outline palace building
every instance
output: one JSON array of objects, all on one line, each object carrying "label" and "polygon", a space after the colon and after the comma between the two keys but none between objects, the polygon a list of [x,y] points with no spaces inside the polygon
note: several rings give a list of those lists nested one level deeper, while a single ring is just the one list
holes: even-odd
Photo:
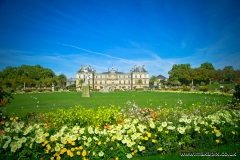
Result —
[{"label": "palace building", "polygon": [[[118,69],[114,69],[113,67],[106,72],[98,73],[90,66],[87,67],[87,68],[89,76],[89,84],[92,89],[101,89],[105,88],[112,89],[116,89],[131,90],[135,88],[138,88],[149,87],[149,75],[148,71],[145,70],[144,66],[135,66],[131,69],[129,73],[127,73],[119,72]],[[84,74],[83,67],[80,67],[80,69],[76,74],[76,87],[80,87],[84,81]]]}]

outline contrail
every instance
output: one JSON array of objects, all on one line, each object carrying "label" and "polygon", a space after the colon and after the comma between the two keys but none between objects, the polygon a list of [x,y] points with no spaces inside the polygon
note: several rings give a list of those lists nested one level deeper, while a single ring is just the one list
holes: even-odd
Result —
[{"label": "contrail", "polygon": [[101,55],[107,57],[116,59],[121,60],[127,60],[125,59],[124,59],[116,57],[101,53],[97,52],[96,52],[82,48],[72,45],[65,44],[61,43],[62,45],[74,48],[84,51],[90,53]]}]

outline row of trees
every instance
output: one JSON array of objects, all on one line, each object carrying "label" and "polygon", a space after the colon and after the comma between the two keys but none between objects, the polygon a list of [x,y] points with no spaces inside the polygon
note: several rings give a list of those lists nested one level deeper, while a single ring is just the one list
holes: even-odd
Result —
[{"label": "row of trees", "polygon": [[191,68],[191,64],[182,64],[176,65],[178,64],[173,65],[172,69],[168,72],[169,74],[169,83],[173,85],[178,85],[183,84],[188,85],[192,83],[197,84],[201,84],[199,83],[203,82],[207,84],[210,84],[214,82],[224,83],[225,82],[239,81],[240,77],[240,70],[234,70],[233,66],[228,66],[224,67],[221,71],[220,69],[216,70],[215,69],[211,63],[205,62],[207,63],[200,64],[202,65],[198,68]]},{"label": "row of trees", "polygon": [[0,84],[6,88],[8,87],[21,89],[25,87],[36,87],[34,88],[50,87],[54,82],[54,85],[63,88],[66,86],[67,78],[64,74],[61,74],[57,76],[51,69],[47,68],[43,68],[42,66],[38,65],[32,66],[26,65],[22,65],[18,67],[13,67],[9,66],[4,69],[4,70],[0,72]]}]

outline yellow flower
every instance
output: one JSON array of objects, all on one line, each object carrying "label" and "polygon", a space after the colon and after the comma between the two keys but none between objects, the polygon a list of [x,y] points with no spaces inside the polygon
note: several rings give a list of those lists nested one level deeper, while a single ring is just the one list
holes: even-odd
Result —
[{"label": "yellow flower", "polygon": [[70,144],[74,146],[75,144],[75,142],[73,142]]},{"label": "yellow flower", "polygon": [[118,156],[117,158],[116,156],[115,160],[119,160]]},{"label": "yellow flower", "polygon": [[145,139],[147,142],[148,138],[149,137],[144,137],[144,141]]},{"label": "yellow flower", "polygon": [[84,157],[85,157],[87,153],[86,154],[86,150],[83,150],[82,155]]},{"label": "yellow flower", "polygon": [[217,143],[219,143],[221,141],[217,139],[216,142]]},{"label": "yellow flower", "polygon": [[233,130],[232,133],[233,134],[235,135],[235,132]]},{"label": "yellow flower", "polygon": [[47,150],[50,150],[51,148],[51,147],[48,143],[46,147],[47,147]]},{"label": "yellow flower", "polygon": [[67,150],[68,149],[64,148],[60,150],[60,154],[62,154],[66,152]]},{"label": "yellow flower", "polygon": [[70,144],[72,144],[72,140],[69,139],[68,142]]},{"label": "yellow flower", "polygon": [[11,122],[13,119],[11,116],[10,118]]},{"label": "yellow flower", "polygon": [[110,150],[113,150],[113,147],[111,147]]},{"label": "yellow flower", "polygon": [[133,152],[130,154],[134,155],[136,153]]},{"label": "yellow flower", "polygon": [[101,141],[98,141],[98,145],[101,145]]},{"label": "yellow flower", "polygon": [[59,156],[57,156],[56,160],[60,160],[62,158]]},{"label": "yellow flower", "polygon": [[44,123],[44,127],[48,126],[47,125],[47,123]]},{"label": "yellow flower", "polygon": [[106,142],[103,143],[106,145]]},{"label": "yellow flower", "polygon": [[156,140],[154,139],[151,140],[153,141],[151,142],[156,143]]},{"label": "yellow flower", "polygon": [[161,148],[156,149],[159,151],[160,151],[164,150]]},{"label": "yellow flower", "polygon": [[81,146],[79,146],[79,149],[82,150],[84,148]]},{"label": "yellow flower", "polygon": [[20,117],[15,117],[15,120],[18,120],[19,118]]},{"label": "yellow flower", "polygon": [[64,141],[63,143],[64,145],[67,144],[67,141]]},{"label": "yellow flower", "polygon": [[168,134],[170,132],[167,130],[166,129],[165,134]]},{"label": "yellow flower", "polygon": [[147,135],[149,139],[151,137],[151,133],[148,132]]},{"label": "yellow flower", "polygon": [[71,151],[75,151],[75,148],[71,148]]},{"label": "yellow flower", "polygon": [[49,133],[45,133],[45,137],[48,137],[49,135]]},{"label": "yellow flower", "polygon": [[54,157],[51,157],[50,160],[54,160]]},{"label": "yellow flower", "polygon": [[77,155],[80,155],[82,153],[79,151],[77,151]]}]

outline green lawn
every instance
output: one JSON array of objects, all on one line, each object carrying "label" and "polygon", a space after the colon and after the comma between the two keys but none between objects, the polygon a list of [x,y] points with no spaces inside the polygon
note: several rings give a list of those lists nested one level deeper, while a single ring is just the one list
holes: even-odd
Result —
[{"label": "green lawn", "polygon": [[77,92],[56,92],[54,93],[37,93],[15,94],[13,95],[14,99],[8,104],[4,110],[4,114],[15,114],[19,116],[22,116],[30,112],[48,112],[55,111],[59,108],[63,108],[67,109],[79,105],[88,108],[96,109],[99,106],[107,106],[112,105],[124,107],[129,107],[126,103],[128,101],[135,102],[138,106],[142,108],[149,107],[155,109],[160,106],[165,107],[175,107],[180,99],[183,103],[182,106],[187,109],[198,102],[210,104],[215,103],[223,103],[232,98],[230,97],[221,96],[215,95],[193,94],[174,93],[164,92],[114,92],[110,93],[92,92],[90,98],[82,98],[81,93]]}]

